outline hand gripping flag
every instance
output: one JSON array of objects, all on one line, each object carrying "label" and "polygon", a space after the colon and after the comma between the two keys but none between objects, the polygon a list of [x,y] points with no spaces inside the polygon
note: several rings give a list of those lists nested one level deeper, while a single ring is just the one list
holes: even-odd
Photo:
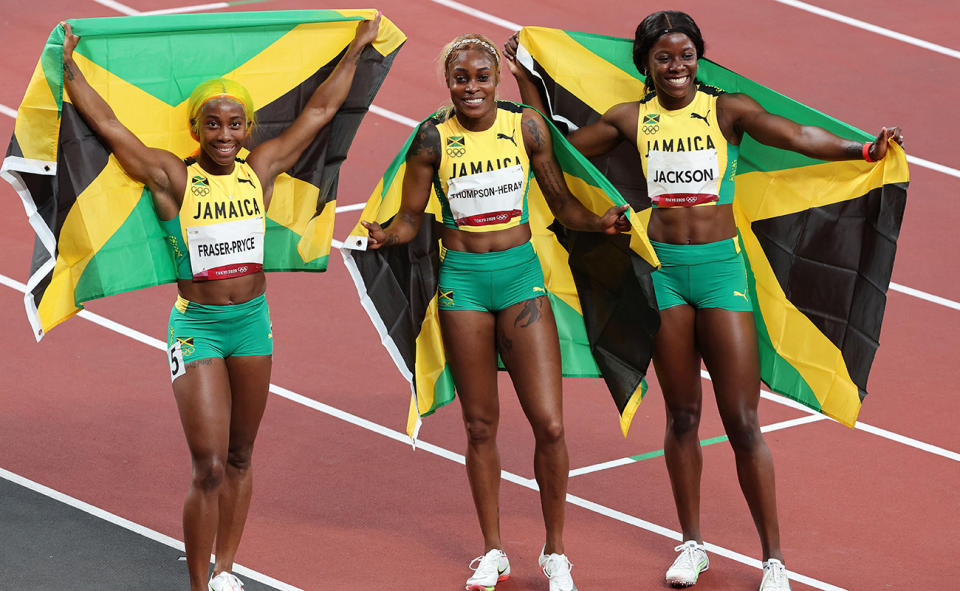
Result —
[{"label": "hand gripping flag", "polygon": [[[174,15],[70,20],[79,40],[74,59],[89,82],[112,107],[119,120],[147,145],[186,157],[198,148],[189,132],[186,100],[197,83],[223,76],[245,84],[258,107],[252,145],[277,135],[292,122],[317,86],[329,75],[353,38],[358,21],[375,17],[374,10],[308,10],[300,11]],[[59,26],[50,35],[18,112],[14,133],[0,174],[17,189],[37,237],[25,301],[36,338],[78,312],[84,301],[176,280],[175,269],[146,188],[125,176],[114,155],[93,134],[63,92],[62,65],[63,28]],[[405,37],[390,21],[383,17],[376,42],[363,51],[347,101],[291,170],[277,178],[266,221],[265,271],[325,271],[329,257],[339,169],[357,129]]]},{"label": "hand gripping flag", "polygon": [[[556,223],[539,188],[532,179],[528,195],[529,222],[534,246],[543,269],[547,292],[558,327],[564,377],[603,377],[615,401],[624,435],[646,388],[645,373],[652,355],[652,339],[660,323],[649,273],[659,264],[642,227],[646,225],[630,210],[631,233],[612,236],[568,230]],[[367,230],[358,223],[341,250],[363,304],[400,372],[410,382],[413,394],[407,424],[407,433],[416,440],[422,418],[454,399],[454,383],[445,357],[438,316],[437,272],[440,246],[432,224],[442,216],[436,192],[430,196],[419,234],[409,245],[365,252]],[[580,154],[563,137],[554,126],[550,126],[555,154],[572,194],[591,211],[602,215],[609,207],[626,203],[614,187]],[[406,154],[419,126],[400,150],[375,189],[360,218],[387,226],[399,209]]]},{"label": "hand gripping flag", "polygon": [[[733,207],[742,248],[746,258],[761,356],[761,378],[770,388],[852,427],[866,392],[867,378],[876,351],[909,179],[904,151],[892,143],[885,159],[875,164],[859,161],[824,162],[762,145],[745,135],[740,150]],[[643,80],[632,62],[632,40],[528,26],[521,31],[518,58],[539,80],[542,94],[556,122],[571,130],[595,121],[611,106],[643,97]],[[767,110],[800,123],[823,127],[838,135],[859,141],[872,141],[872,136],[757,84],[704,58],[699,61],[698,80],[730,92],[744,92],[756,100]],[[607,156],[593,160],[638,212],[649,207],[637,149],[623,144]],[[657,125],[651,120],[640,127]]]}]

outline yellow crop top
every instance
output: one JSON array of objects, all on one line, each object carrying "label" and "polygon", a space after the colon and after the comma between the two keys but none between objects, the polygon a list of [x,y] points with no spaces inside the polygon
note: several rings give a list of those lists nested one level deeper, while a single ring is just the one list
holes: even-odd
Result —
[{"label": "yellow crop top", "polygon": [[719,128],[717,117],[717,99],[725,91],[700,83],[693,101],[682,109],[666,110],[660,104],[655,92],[647,95],[640,103],[638,122],[637,145],[652,207],[659,208],[725,204],[733,203],[734,181],[739,147],[728,143]]},{"label": "yellow crop top", "polygon": [[232,278],[261,271],[263,263],[265,226],[265,216],[262,188],[259,178],[245,160],[237,158],[233,172],[227,175],[213,175],[204,170],[192,159],[184,160],[187,165],[187,185],[178,217],[161,223],[176,264],[178,279],[209,280]]},{"label": "yellow crop top", "polygon": [[527,194],[531,172],[528,155],[524,145],[521,124],[523,107],[515,103],[499,100],[496,122],[487,130],[477,132],[465,130],[454,116],[436,126],[440,135],[441,163],[433,181],[442,205],[442,222],[447,227],[474,232],[482,232],[506,229],[528,222]]}]

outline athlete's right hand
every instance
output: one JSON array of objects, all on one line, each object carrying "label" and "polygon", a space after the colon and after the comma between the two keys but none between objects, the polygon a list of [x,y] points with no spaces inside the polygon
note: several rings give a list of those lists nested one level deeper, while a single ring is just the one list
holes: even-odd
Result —
[{"label": "athlete's right hand", "polygon": [[386,233],[378,223],[362,221],[360,222],[368,231],[368,239],[367,250],[376,250],[383,246],[386,239]]},{"label": "athlete's right hand", "polygon": [[525,68],[516,61],[517,53],[517,48],[519,47],[518,32],[510,36],[504,44],[504,52],[503,50],[504,61],[512,74],[516,77],[527,76]]},{"label": "athlete's right hand", "polygon": [[61,21],[60,24],[63,28],[65,33],[65,37],[63,47],[63,58],[65,62],[72,59],[73,52],[80,38],[76,35],[72,33],[72,28],[70,24],[65,21]]}]

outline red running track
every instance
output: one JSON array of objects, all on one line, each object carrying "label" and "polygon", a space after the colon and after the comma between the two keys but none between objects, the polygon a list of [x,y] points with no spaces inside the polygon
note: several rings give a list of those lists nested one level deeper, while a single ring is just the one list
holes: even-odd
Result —
[{"label": "red running track", "polygon": [[[960,528],[957,496],[960,431],[950,423],[960,407],[952,388],[960,376],[954,357],[960,349],[960,310],[892,291],[861,421],[950,451],[949,458],[823,420],[767,434],[775,458],[783,545],[790,570],[832,586],[850,589],[941,588],[951,535]],[[453,461],[275,395],[269,404],[257,445],[256,491],[238,562],[296,587],[352,590],[402,587],[427,590],[459,588],[482,544],[462,467]],[[160,350],[77,317],[35,344],[24,316],[20,291],[0,286],[3,354],[0,363],[0,467],[178,539],[182,498],[189,476],[189,461]],[[708,57],[813,107],[870,131],[895,123],[904,126],[908,153],[958,170],[953,114],[960,60],[839,23],[771,0],[746,3],[726,1],[676,3],[695,17],[705,34]],[[398,432],[402,431],[410,392],[383,350],[340,261],[334,256],[326,275],[272,274],[269,295],[276,338],[273,384]],[[611,510],[673,530],[677,524],[663,461],[657,458],[570,478],[570,495],[609,508],[606,515],[574,503],[567,512],[566,543],[581,590],[663,589],[662,573],[673,557],[674,540],[610,516]],[[435,2],[391,0],[378,5],[409,37],[374,104],[417,120],[447,99],[433,61],[445,41],[461,32],[478,31],[502,41],[509,30]],[[960,250],[955,211],[960,177],[913,165],[911,190],[892,281],[957,302],[960,296],[954,253]],[[655,379],[626,440],[620,436],[615,411],[600,380],[565,380],[566,432],[574,469],[662,448],[663,405]],[[119,15],[92,1],[49,0],[41,10],[5,10],[6,58],[0,65],[0,104],[16,108],[49,31],[61,19]],[[704,447],[703,526],[707,541],[748,557],[760,557],[757,537],[737,484],[731,450],[723,444]],[[627,10],[613,0],[520,2],[492,0],[472,6],[512,22],[626,36],[653,6]],[[535,563],[543,537],[537,494],[525,486],[503,481],[502,528],[515,575],[498,590],[547,589]],[[945,1],[926,3],[922,9],[887,0],[835,2],[824,7],[956,50],[960,5]],[[341,175],[339,204],[362,203],[410,128],[371,113],[365,119]],[[95,301],[87,309],[155,338],[162,337],[175,293],[171,285]],[[3,183],[0,274],[24,283],[34,241],[14,191]],[[533,439],[504,375],[500,436],[503,470],[531,480]],[[760,582],[758,568],[715,554],[697,590],[752,589]],[[425,421],[423,440],[459,455],[465,443],[456,404]],[[767,425],[805,416],[804,412],[763,400],[760,420]],[[701,438],[723,434],[714,406],[706,404]],[[304,1],[282,0],[239,8],[281,9],[316,7]],[[358,217],[354,211],[338,215],[336,237],[344,237]],[[164,0],[130,0],[137,10],[171,8]],[[0,137],[10,137],[14,119],[0,114]],[[516,98],[515,84],[507,78],[500,89],[506,98]]]}]

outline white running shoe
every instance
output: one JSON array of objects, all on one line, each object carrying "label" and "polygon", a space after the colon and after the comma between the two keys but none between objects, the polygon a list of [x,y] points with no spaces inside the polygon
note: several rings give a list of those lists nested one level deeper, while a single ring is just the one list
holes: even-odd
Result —
[{"label": "white running shoe", "polygon": [[787,571],[784,565],[780,560],[774,559],[769,559],[763,563],[763,576],[760,587],[760,591],[791,591]]},{"label": "white running shoe", "polygon": [[482,556],[474,559],[470,564],[470,568],[474,570],[474,574],[466,581],[465,591],[493,591],[497,583],[508,579],[510,575],[510,568],[509,561],[505,553],[499,549],[493,549]]},{"label": "white running shoe", "polygon": [[697,581],[700,574],[709,569],[709,560],[704,546],[693,540],[689,540],[674,548],[680,553],[666,573],[666,582],[674,587],[686,587],[694,585]]},{"label": "white running shoe", "polygon": [[564,554],[557,554],[553,553],[549,555],[544,554],[545,547],[541,551],[538,562],[543,572],[549,580],[549,591],[578,591],[574,583],[571,574],[573,564],[569,560]]},{"label": "white running shoe", "polygon": [[242,591],[243,583],[235,576],[233,574],[226,571],[222,571],[208,582],[208,589],[211,591]]}]

